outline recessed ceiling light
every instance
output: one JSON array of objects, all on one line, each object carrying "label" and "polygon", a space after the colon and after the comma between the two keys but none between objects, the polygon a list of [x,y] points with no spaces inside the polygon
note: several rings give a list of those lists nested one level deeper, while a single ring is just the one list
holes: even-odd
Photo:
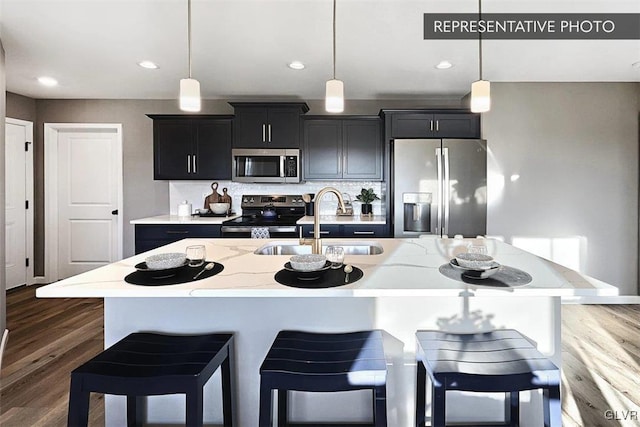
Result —
[{"label": "recessed ceiling light", "polygon": [[453,67],[453,64],[450,62],[446,60],[443,60],[436,65],[435,68],[440,69],[448,69]]},{"label": "recessed ceiling light", "polygon": [[640,69],[640,61],[638,61],[634,63],[632,65],[633,68]]},{"label": "recessed ceiling light", "polygon": [[148,69],[157,69],[159,68],[158,65],[151,61],[145,60],[138,63],[139,66]]},{"label": "recessed ceiling light", "polygon": [[301,70],[305,68],[305,66],[302,62],[298,61],[292,61],[292,62],[288,64],[288,67],[295,70]]},{"label": "recessed ceiling light", "polygon": [[39,83],[45,86],[51,87],[56,86],[58,85],[58,81],[52,77],[42,76],[37,79]]}]

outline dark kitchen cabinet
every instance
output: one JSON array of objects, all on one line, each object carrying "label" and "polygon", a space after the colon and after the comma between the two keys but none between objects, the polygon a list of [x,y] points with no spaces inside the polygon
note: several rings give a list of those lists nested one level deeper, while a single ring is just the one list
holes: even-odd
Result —
[{"label": "dark kitchen cabinet", "polygon": [[[328,238],[341,237],[341,226],[334,224],[320,224],[320,230],[321,238]],[[303,237],[307,237],[314,238],[314,225],[303,225],[302,227],[303,233]]]},{"label": "dark kitchen cabinet", "polygon": [[300,148],[300,116],[310,110],[305,103],[253,103],[235,102],[230,104],[234,107],[235,116],[234,121],[234,131],[233,148]]},{"label": "dark kitchen cabinet", "polygon": [[135,253],[138,254],[186,238],[216,238],[221,237],[221,225],[217,224],[199,224],[195,225],[167,224],[150,225],[144,224],[135,224]]},{"label": "dark kitchen cabinet", "polygon": [[[387,237],[387,227],[383,224],[354,224],[350,225],[332,224],[321,224],[321,238],[334,238],[338,237],[355,238]],[[303,225],[302,228],[304,237],[313,237],[313,225]]]},{"label": "dark kitchen cabinet", "polygon": [[192,115],[149,115],[153,120],[154,146],[154,180],[186,180],[231,179],[232,116]]},{"label": "dark kitchen cabinet", "polygon": [[480,115],[471,113],[438,113],[416,112],[391,113],[391,129],[390,134],[391,138],[480,138]]},{"label": "dark kitchen cabinet", "polygon": [[315,118],[304,119],[303,133],[304,131],[303,146],[304,178],[308,180],[344,179],[349,180],[382,180],[383,158],[381,123],[379,117],[352,117],[340,119]]}]

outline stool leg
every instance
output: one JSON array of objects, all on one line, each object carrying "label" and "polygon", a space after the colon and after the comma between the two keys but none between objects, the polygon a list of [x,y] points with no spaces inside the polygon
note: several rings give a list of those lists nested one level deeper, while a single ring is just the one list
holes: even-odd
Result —
[{"label": "stool leg", "polygon": [[513,392],[505,392],[505,421],[506,425],[513,427],[519,427],[519,394],[518,390]]},{"label": "stool leg", "polygon": [[203,427],[203,390],[202,386],[197,386],[197,385],[190,388],[190,389],[186,394],[186,427]]},{"label": "stool leg", "polygon": [[82,379],[77,377],[72,374],[71,378],[68,415],[68,419],[67,423],[68,427],[84,427],[88,425],[89,403],[90,393],[82,390]]},{"label": "stool leg", "polygon": [[287,417],[288,415],[288,390],[284,389],[278,389],[277,396],[277,408],[278,410],[277,415],[278,419],[277,424],[278,427],[287,427],[288,421]]},{"label": "stool leg", "polygon": [[271,396],[272,392],[271,388],[267,385],[263,379],[261,379],[260,391],[259,414],[259,427],[271,427],[272,415],[272,403]]},{"label": "stool leg", "polygon": [[146,398],[143,396],[131,396],[127,395],[127,427],[141,427],[143,424],[146,411]]},{"label": "stool leg", "polygon": [[555,386],[543,390],[544,422],[545,427],[559,427],[562,425],[561,414],[561,407],[560,390],[559,386]]},{"label": "stool leg", "polygon": [[387,425],[386,395],[386,385],[374,387],[373,391],[374,405],[374,427],[386,427]]},{"label": "stool leg", "polygon": [[416,427],[425,427],[425,419],[426,397],[426,369],[421,361],[417,361],[416,386],[416,408],[415,406],[416,413],[415,417],[416,423]]},{"label": "stool leg", "polygon": [[234,424],[235,408],[233,407],[235,394],[235,380],[234,376],[235,368],[233,346],[231,343],[228,347],[228,353],[226,358],[223,362],[221,366],[222,391],[223,407],[223,427],[233,427]]},{"label": "stool leg", "polygon": [[446,389],[443,383],[439,384],[432,383],[432,394],[431,417],[431,427],[446,427],[445,419],[446,415],[445,411],[446,407]]}]

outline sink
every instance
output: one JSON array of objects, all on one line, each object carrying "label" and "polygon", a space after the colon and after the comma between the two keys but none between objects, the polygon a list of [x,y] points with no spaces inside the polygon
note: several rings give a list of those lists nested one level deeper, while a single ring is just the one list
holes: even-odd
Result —
[{"label": "sink", "polygon": [[[346,255],[378,255],[384,252],[383,248],[378,242],[364,241],[337,241],[335,242],[326,242],[323,246],[323,254],[327,246],[339,246],[343,247]],[[257,249],[253,254],[262,255],[287,255],[310,254],[312,249],[310,245],[301,245],[288,242],[271,242]]]}]

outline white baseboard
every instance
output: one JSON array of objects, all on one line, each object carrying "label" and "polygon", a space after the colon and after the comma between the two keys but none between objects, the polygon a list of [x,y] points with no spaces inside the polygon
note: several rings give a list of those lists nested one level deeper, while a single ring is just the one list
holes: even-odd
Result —
[{"label": "white baseboard", "polygon": [[640,296],[628,295],[622,295],[620,296],[592,296],[570,297],[561,297],[562,304],[625,304],[629,305],[634,304],[640,304]]}]

